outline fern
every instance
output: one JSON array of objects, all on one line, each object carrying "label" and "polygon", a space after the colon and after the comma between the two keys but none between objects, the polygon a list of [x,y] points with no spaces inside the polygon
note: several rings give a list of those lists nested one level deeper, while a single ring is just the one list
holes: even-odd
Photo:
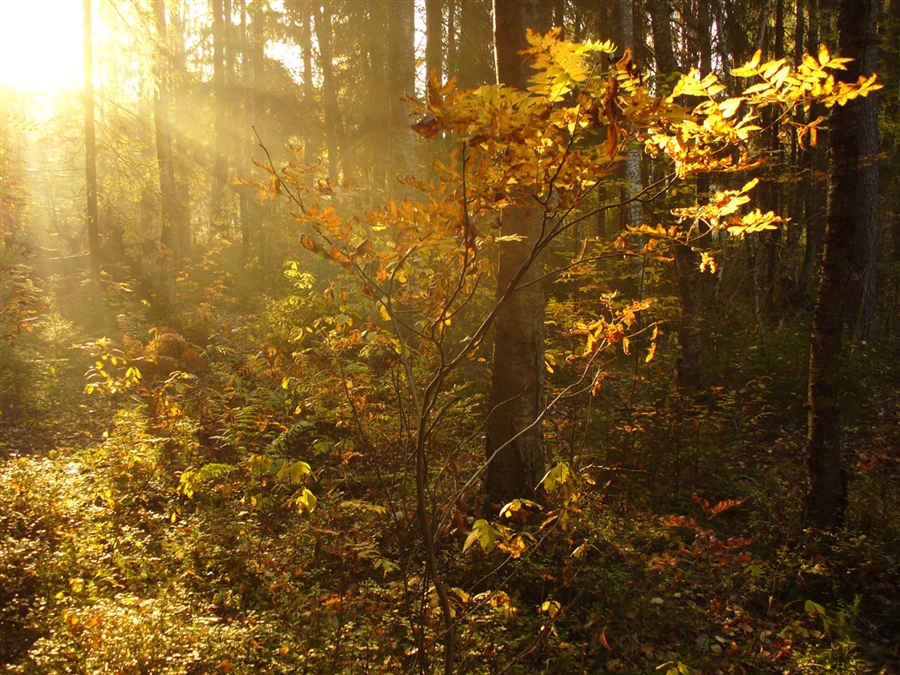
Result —
[{"label": "fern", "polygon": [[316,429],[315,424],[306,420],[301,420],[290,427],[278,436],[268,447],[268,451],[278,456],[290,456],[295,452],[303,442],[308,440],[308,433]]}]

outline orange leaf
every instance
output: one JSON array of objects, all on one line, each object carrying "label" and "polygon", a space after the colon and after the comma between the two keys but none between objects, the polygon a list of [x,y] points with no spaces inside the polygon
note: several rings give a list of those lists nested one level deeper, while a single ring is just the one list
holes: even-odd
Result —
[{"label": "orange leaf", "polygon": [[600,636],[600,642],[602,646],[606,649],[611,651],[612,649],[606,637],[605,632],[606,628],[604,628]]}]

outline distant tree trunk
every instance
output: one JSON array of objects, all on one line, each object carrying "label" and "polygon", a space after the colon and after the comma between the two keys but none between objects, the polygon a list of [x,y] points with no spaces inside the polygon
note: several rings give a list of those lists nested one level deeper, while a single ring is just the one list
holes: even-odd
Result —
[{"label": "distant tree trunk", "polygon": [[[621,52],[617,55],[620,59],[626,49],[634,52],[634,0],[616,0],[617,34],[614,38]],[[620,169],[621,175],[625,183],[622,193],[622,199],[632,199],[639,193],[642,187],[642,182],[639,147],[630,147],[625,150],[625,157]],[[642,203],[635,201],[626,206],[623,210],[624,220],[623,226],[638,226],[643,223]]]},{"label": "distant tree trunk", "polygon": [[159,190],[162,209],[162,234],[159,240],[176,261],[180,256],[174,229],[178,220],[178,198],[175,185],[175,167],[172,157],[172,133],[169,122],[169,92],[166,39],[166,13],[164,0],[152,0],[156,25],[157,50],[155,67],[156,75],[156,96],[153,101],[153,121],[156,128],[156,160],[159,167]]},{"label": "distant tree trunk", "polygon": [[460,0],[445,0],[445,5],[447,9],[446,40],[446,71],[449,77],[458,77],[460,69],[459,66],[459,56],[457,30]]},{"label": "distant tree trunk", "polygon": [[225,0],[212,0],[213,28],[213,85],[215,106],[213,144],[213,191],[211,197],[211,217],[213,230],[225,235],[225,214],[223,205],[228,177],[228,160],[226,152],[228,115],[226,105],[227,94],[226,87],[226,22],[230,22],[230,17],[225,15]]},{"label": "distant tree trunk", "polygon": [[[674,253],[681,308],[681,321],[678,329],[679,351],[676,379],[678,386],[687,392],[697,392],[702,386],[702,354],[700,338],[700,317],[702,306],[698,262],[690,245],[674,245]],[[672,43],[670,10],[668,0],[649,0],[658,78],[667,78],[679,70]]]},{"label": "distant tree trunk", "polygon": [[[845,319],[846,297],[851,283],[854,241],[859,212],[857,201],[861,189],[860,160],[865,142],[861,128],[864,100],[857,100],[832,109],[829,126],[830,170],[825,239],[821,275],[813,321],[809,375],[809,427],[807,443],[808,485],[805,501],[804,520],[806,524],[825,529],[839,528],[843,524],[847,498],[846,474],[841,455],[840,431],[839,380],[842,361],[842,330]],[[877,10],[875,0],[842,0],[838,20],[838,56],[853,58],[845,71],[838,71],[835,76],[849,83],[856,82],[862,70],[866,42],[873,15]]]},{"label": "distant tree trunk", "polygon": [[443,0],[426,0],[426,22],[427,36],[425,60],[426,64],[426,77],[430,78],[432,73],[436,73],[439,80],[443,77]]},{"label": "distant tree trunk", "polygon": [[340,151],[343,147],[342,125],[333,70],[332,29],[332,11],[330,2],[324,2],[315,13],[315,28],[320,54],[320,65],[323,75],[323,97],[326,132],[326,145],[328,153],[328,164],[329,180],[333,183],[337,183],[339,179],[339,167]]},{"label": "distant tree trunk", "polygon": [[[304,99],[304,106],[311,118],[315,107],[315,92],[312,69],[312,53],[311,26],[312,16],[309,12],[305,12],[299,17],[300,25],[300,44],[302,56],[303,70],[302,90]],[[304,126],[304,161],[308,164],[314,164],[317,156],[312,130],[312,123]]]},{"label": "distant tree trunk", "polygon": [[[875,339],[877,330],[877,283],[878,251],[881,237],[879,215],[879,176],[878,157],[880,150],[878,120],[878,97],[876,92],[857,103],[859,111],[857,127],[859,135],[859,181],[856,199],[857,217],[857,227],[853,249],[853,270],[847,319],[853,339],[870,342]],[[877,11],[872,11],[868,17],[864,50],[859,57],[859,73],[868,77],[874,73],[878,64],[877,45],[879,41],[877,30]]]},{"label": "distant tree trunk", "polygon": [[[888,137],[888,160],[885,167],[889,167],[892,180],[888,180],[887,211],[890,215],[889,229],[891,242],[890,262],[900,263],[900,183],[897,179],[897,172],[900,165],[900,136],[895,132]],[[900,82],[900,0],[890,0],[886,25],[886,48],[884,52],[885,72],[895,88]],[[890,103],[885,115],[889,119],[897,119],[899,104],[895,101]]]},{"label": "distant tree trunk", "polygon": [[98,204],[97,194],[96,145],[94,109],[94,93],[92,77],[93,65],[92,42],[92,0],[83,0],[83,30],[84,106],[87,212],[87,222],[91,288],[92,315],[91,322],[95,328],[99,328],[102,321],[102,301]]},{"label": "distant tree trunk", "polygon": [[671,76],[679,70],[677,62],[675,58],[671,32],[671,12],[668,0],[648,0],[648,7],[651,18],[655,58],[657,66],[657,75],[661,78],[666,78]]},{"label": "distant tree trunk", "polygon": [[[249,42],[247,33],[248,19],[246,0],[238,0],[238,11],[240,18],[240,27],[238,45],[241,56],[241,104],[240,129],[238,133],[240,165],[242,170],[249,170],[253,143],[250,120],[254,117],[254,98],[252,94],[253,85]],[[249,259],[252,243],[253,233],[256,223],[257,200],[251,190],[246,186],[242,186],[238,189],[240,215],[242,258],[245,263]]]},{"label": "distant tree trunk", "polygon": [[[817,148],[808,148],[803,154],[801,163],[802,174],[811,187],[803,190],[806,227],[804,250],[798,281],[798,290],[802,298],[807,299],[815,292],[813,285],[824,232],[824,225],[818,187],[820,182],[816,179],[818,164],[822,161],[824,153]],[[809,0],[808,5],[809,18],[807,34],[806,51],[811,54],[815,54],[819,44],[819,20],[818,16],[819,6],[818,0]],[[813,120],[823,113],[818,106],[813,106],[808,115],[808,119]]]},{"label": "distant tree trunk", "polygon": [[368,88],[367,124],[366,131],[368,138],[373,139],[370,172],[372,185],[383,189],[387,186],[390,160],[383,148],[384,136],[390,125],[390,98],[384,93],[388,91],[387,48],[385,37],[387,33],[387,17],[382,5],[374,0],[369,0],[368,5],[367,18],[365,28],[365,42],[369,66],[366,81]]},{"label": "distant tree trunk", "polygon": [[457,74],[460,88],[473,88],[490,83],[495,76],[491,16],[491,0],[458,0],[459,8],[459,27],[456,54]]},{"label": "distant tree trunk", "polygon": [[413,145],[414,137],[409,119],[409,108],[402,98],[415,95],[415,37],[414,33],[415,5],[414,0],[394,0],[388,4],[387,28],[388,32],[387,58],[389,111],[389,134],[392,171],[402,174],[411,173],[415,166]]},{"label": "distant tree trunk", "polygon": [[[779,268],[781,263],[782,233],[780,226],[776,225],[776,229],[761,233],[760,240],[764,249],[765,277],[765,288],[762,312],[766,321],[774,321],[777,317],[778,301],[780,294]],[[759,194],[760,206],[763,211],[772,211],[779,213],[781,209],[779,188],[774,179],[773,172],[782,169],[783,153],[779,136],[780,124],[769,117],[766,121],[772,127],[769,131],[769,154],[774,164],[774,171],[770,170],[764,175]],[[784,58],[784,0],[774,0],[775,10],[775,24],[773,33],[774,43],[774,59]]]},{"label": "distant tree trunk", "polygon": [[[486,427],[486,456],[491,459],[485,481],[488,500],[493,505],[502,505],[515,498],[532,498],[545,470],[541,423],[537,420],[544,407],[544,329],[545,299],[543,286],[538,279],[542,270],[538,260],[531,259],[541,233],[542,211],[524,206],[506,208],[502,214],[501,230],[503,235],[520,235],[524,240],[501,243],[497,287],[498,299],[508,295],[495,320],[491,388],[489,400],[490,415]],[[517,52],[527,47],[525,37],[526,27],[540,31],[540,0],[494,0],[495,21],[494,34],[498,83],[524,89],[530,69]]]}]

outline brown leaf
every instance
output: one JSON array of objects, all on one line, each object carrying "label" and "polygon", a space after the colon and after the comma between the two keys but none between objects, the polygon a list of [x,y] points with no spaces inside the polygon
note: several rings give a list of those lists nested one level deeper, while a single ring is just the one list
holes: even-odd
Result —
[{"label": "brown leaf", "polygon": [[443,125],[436,117],[427,117],[412,125],[412,129],[417,133],[425,138],[433,138],[437,133],[443,129]]}]

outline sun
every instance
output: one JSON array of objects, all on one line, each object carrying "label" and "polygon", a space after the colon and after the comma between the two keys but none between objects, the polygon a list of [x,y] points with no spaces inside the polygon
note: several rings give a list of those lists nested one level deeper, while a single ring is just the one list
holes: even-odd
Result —
[{"label": "sun", "polygon": [[50,92],[82,87],[82,0],[0,0],[0,85],[26,90]]}]

